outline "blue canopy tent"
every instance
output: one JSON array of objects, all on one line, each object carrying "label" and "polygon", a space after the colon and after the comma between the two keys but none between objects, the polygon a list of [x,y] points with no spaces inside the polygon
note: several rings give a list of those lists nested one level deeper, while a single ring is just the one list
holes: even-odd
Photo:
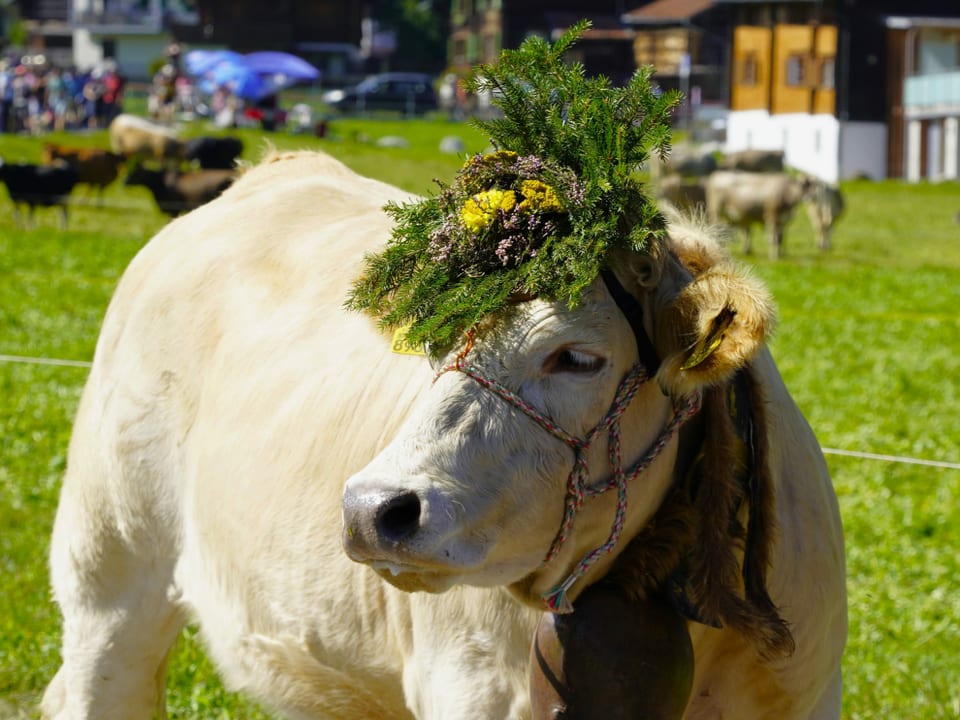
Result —
[{"label": "blue canopy tent", "polygon": [[224,61],[231,62],[237,62],[242,61],[243,57],[241,54],[230,50],[201,50],[188,51],[184,56],[184,67],[187,73],[197,76],[201,76],[212,70],[219,64]]},{"label": "blue canopy tent", "polygon": [[253,71],[244,64],[242,60],[236,61],[223,60],[205,73],[201,82],[201,87],[206,91],[211,92],[221,86],[225,86],[238,97],[256,100],[277,91],[261,75]]},{"label": "blue canopy tent", "polygon": [[309,80],[317,80],[320,76],[320,71],[304,60],[290,53],[271,51],[253,52],[245,56],[245,63],[253,70],[265,75],[281,75],[286,76],[294,81]]},{"label": "blue canopy tent", "polygon": [[245,56],[229,50],[194,50],[185,55],[185,65],[187,72],[200,78],[201,88],[206,92],[211,92],[220,86],[226,86],[240,98],[258,100],[273,94],[282,89],[303,80],[316,80],[320,75],[319,70],[300,58],[288,53],[268,51],[251,53]]}]

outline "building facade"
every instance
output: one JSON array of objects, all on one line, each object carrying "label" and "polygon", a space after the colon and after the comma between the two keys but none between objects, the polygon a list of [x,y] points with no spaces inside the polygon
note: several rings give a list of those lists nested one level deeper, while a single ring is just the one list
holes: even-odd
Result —
[{"label": "building facade", "polygon": [[730,30],[729,25],[730,7],[709,0],[655,0],[623,14],[623,22],[634,30],[634,58],[636,66],[651,65],[656,69],[655,79],[665,89],[678,89],[690,98],[692,104],[726,104],[729,92],[727,68],[729,61]]},{"label": "building facade", "polygon": [[893,98],[893,110],[899,118],[897,124],[891,123],[892,161],[898,162],[897,175],[912,180],[960,180],[960,17],[935,17],[894,16],[887,19],[889,40],[896,59],[903,92]]},{"label": "building facade", "polygon": [[129,77],[148,78],[150,68],[172,39],[186,43],[192,48],[228,48],[241,52],[260,50],[280,50],[299,53],[322,69],[335,75],[357,59],[361,38],[362,3],[335,0],[198,0],[70,0],[68,20],[74,29],[74,51],[78,66],[87,67],[100,63],[105,57],[113,57]]},{"label": "building facade", "polygon": [[583,64],[589,75],[604,75],[617,85],[628,79],[636,67],[633,57],[633,31],[621,21],[625,8],[623,0],[596,0],[592,2],[581,0],[452,0],[448,55],[448,71],[466,76],[476,64],[494,62],[502,49],[516,49],[527,37],[534,36],[555,40],[577,21],[584,18],[591,20],[593,26],[571,52],[571,59]]},{"label": "building facade", "polygon": [[960,22],[960,4],[931,0],[854,0],[778,1],[718,0],[734,7],[727,152],[751,148],[784,150],[789,165],[832,182],[853,177],[955,178],[956,119],[960,92],[953,89],[958,70],[955,28]]}]

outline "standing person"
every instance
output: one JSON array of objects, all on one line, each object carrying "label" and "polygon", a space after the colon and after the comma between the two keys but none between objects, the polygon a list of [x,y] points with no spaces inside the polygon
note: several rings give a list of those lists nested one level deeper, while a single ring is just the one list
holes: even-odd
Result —
[{"label": "standing person", "polygon": [[32,135],[37,135],[42,133],[44,129],[44,99],[42,88],[35,82],[28,88],[26,98],[26,113],[25,128],[28,133]]},{"label": "standing person", "polygon": [[27,128],[28,108],[28,100],[31,87],[31,80],[28,76],[27,67],[19,63],[15,68],[12,83],[12,98],[11,102],[12,122],[12,132],[19,133]]},{"label": "standing person", "polygon": [[102,100],[104,89],[102,78],[102,70],[99,68],[94,68],[85,82],[82,91],[84,110],[87,126],[92,129],[98,128],[102,115]]},{"label": "standing person", "polygon": [[175,81],[176,77],[176,69],[168,63],[162,66],[153,77],[148,106],[151,117],[163,122],[171,121],[175,109],[176,93]]},{"label": "standing person", "polygon": [[9,62],[4,59],[0,59],[0,133],[4,133],[11,132],[12,109],[13,103],[13,84],[14,72]]},{"label": "standing person", "polygon": [[52,123],[54,131],[61,131],[65,129],[68,104],[68,91],[67,83],[60,68],[53,66],[47,76],[46,85],[46,103],[52,115]]},{"label": "standing person", "polygon": [[84,77],[75,66],[71,65],[62,73],[67,92],[67,102],[66,129],[79,129],[85,122],[82,92],[85,81]]},{"label": "standing person", "polygon": [[457,79],[457,75],[451,72],[445,74],[440,83],[438,89],[438,98],[440,107],[446,112],[450,120],[458,120],[457,113],[456,91]]},{"label": "standing person", "polygon": [[103,127],[108,126],[113,119],[122,112],[122,104],[125,79],[120,73],[116,63],[111,57],[105,61],[105,71],[103,77]]}]

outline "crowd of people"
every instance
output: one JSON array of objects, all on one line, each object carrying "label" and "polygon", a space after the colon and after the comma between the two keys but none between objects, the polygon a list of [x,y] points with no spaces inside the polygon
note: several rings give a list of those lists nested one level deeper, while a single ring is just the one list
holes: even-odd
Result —
[{"label": "crowd of people", "polygon": [[49,62],[41,54],[19,58],[0,58],[0,133],[17,133],[40,134],[48,131],[107,127],[113,118],[121,113],[125,81],[114,61],[110,59],[91,69],[83,72],[71,67],[61,68]]}]

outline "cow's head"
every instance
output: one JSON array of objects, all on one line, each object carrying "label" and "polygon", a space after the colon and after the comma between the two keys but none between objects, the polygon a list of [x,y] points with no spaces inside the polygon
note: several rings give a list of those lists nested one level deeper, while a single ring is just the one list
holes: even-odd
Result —
[{"label": "cow's head", "polygon": [[[613,550],[593,563],[568,591],[570,601],[594,578],[602,575],[628,538],[637,534],[656,511],[672,481],[677,449],[676,437],[664,432],[675,411],[704,387],[724,381],[758,352],[772,326],[772,309],[764,287],[728,265],[715,241],[701,228],[673,224],[669,240],[647,255],[619,254],[612,261],[617,279],[642,308],[641,324],[662,362],[654,377],[640,382],[622,412],[611,412],[614,399],[638,361],[638,344],[629,322],[601,278],[592,285],[576,308],[536,299],[518,303],[509,314],[481,331],[469,352],[457,347],[437,365],[438,375],[417,409],[386,449],[347,482],[343,500],[343,541],[350,558],[370,565],[388,581],[405,590],[442,591],[457,583],[510,586],[525,600],[541,608],[544,596],[576,573],[586,555],[616,535]],[[621,499],[615,489],[586,499],[558,540],[568,507],[568,482],[575,463],[575,448],[563,438],[586,438],[604,419],[617,415],[623,467],[628,468],[655,447],[651,464],[629,483],[622,530],[611,532]],[[611,472],[609,432],[604,427],[582,453],[593,486],[609,480]]]}]

